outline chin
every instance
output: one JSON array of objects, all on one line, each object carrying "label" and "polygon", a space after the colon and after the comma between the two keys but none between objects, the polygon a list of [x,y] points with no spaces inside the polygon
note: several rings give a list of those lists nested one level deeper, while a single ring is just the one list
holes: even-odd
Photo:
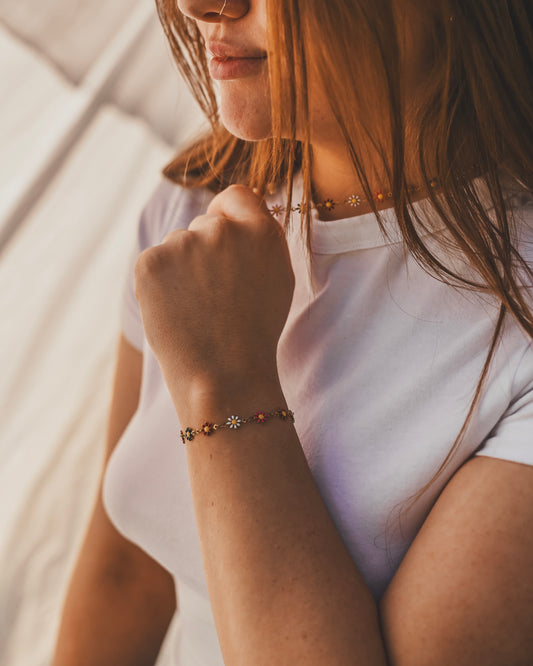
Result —
[{"label": "chin", "polygon": [[230,133],[241,139],[249,141],[258,141],[272,137],[272,131],[269,93],[267,89],[258,94],[257,88],[253,91],[247,91],[242,81],[226,81],[221,87],[219,105],[220,117],[223,124]]}]

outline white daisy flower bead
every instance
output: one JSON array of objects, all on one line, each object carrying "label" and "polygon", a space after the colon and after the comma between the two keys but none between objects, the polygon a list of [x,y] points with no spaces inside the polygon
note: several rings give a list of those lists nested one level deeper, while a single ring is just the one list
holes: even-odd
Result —
[{"label": "white daisy flower bead", "polygon": [[226,425],[230,428],[232,429],[236,429],[240,427],[242,423],[242,421],[240,417],[233,415],[227,419]]}]

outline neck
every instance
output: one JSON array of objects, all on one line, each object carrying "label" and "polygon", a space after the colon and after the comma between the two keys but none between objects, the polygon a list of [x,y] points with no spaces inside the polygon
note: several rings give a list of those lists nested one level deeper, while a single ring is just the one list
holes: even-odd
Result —
[{"label": "neck", "polygon": [[[353,194],[363,196],[363,190],[355,172],[344,143],[332,144],[313,144],[312,180],[313,198],[315,203],[328,199],[332,199],[337,202],[343,202],[347,197]],[[328,210],[323,208],[318,211],[319,219],[330,220],[365,214],[371,211],[371,205],[364,201],[355,208],[345,204],[337,203],[334,209]],[[379,190],[379,186],[375,183],[377,179],[373,177],[371,184],[376,186],[375,191]]]},{"label": "neck", "polygon": [[[364,189],[356,174],[344,142],[340,141],[336,142],[332,141],[324,143],[312,143],[312,179],[313,199],[316,204],[330,198],[336,202],[344,202],[350,195],[359,195],[363,201],[360,205],[356,207],[341,203],[336,203],[333,209],[320,208],[318,212],[319,218],[323,220],[332,220],[363,215],[372,212],[372,206],[365,198]],[[383,167],[379,168],[377,159],[368,152],[361,156],[363,169],[368,179],[372,195],[382,192],[386,195],[390,188],[383,172]],[[422,186],[422,178],[415,166],[407,169],[408,184],[414,186]],[[393,201],[386,196],[383,201],[375,201],[377,210],[384,210],[393,206]],[[422,187],[419,192],[412,194],[413,200],[425,197],[428,191]]]}]

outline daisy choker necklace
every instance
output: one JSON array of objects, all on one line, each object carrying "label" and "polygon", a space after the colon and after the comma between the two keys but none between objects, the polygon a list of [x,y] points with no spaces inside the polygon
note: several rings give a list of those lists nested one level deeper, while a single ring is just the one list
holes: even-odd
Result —
[{"label": "daisy choker necklace", "polygon": [[[333,211],[338,206],[344,205],[355,209],[362,205],[371,201],[368,197],[360,194],[351,194],[343,199],[337,200],[330,198],[311,204],[312,209],[328,211]],[[378,190],[373,195],[372,200],[378,204],[393,199],[393,195],[391,191],[383,190]],[[273,216],[278,217],[286,212],[286,207],[281,204],[274,204],[267,209]],[[299,202],[290,208],[290,212],[305,213],[303,203]],[[433,178],[427,184],[427,189],[436,189],[439,187],[439,179]],[[408,186],[407,191],[411,194],[415,194],[425,189],[423,186]]]}]

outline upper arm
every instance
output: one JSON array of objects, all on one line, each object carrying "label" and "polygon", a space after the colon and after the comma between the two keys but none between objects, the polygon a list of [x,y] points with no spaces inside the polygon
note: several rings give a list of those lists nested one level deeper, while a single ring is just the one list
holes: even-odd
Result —
[{"label": "upper arm", "polygon": [[[175,589],[171,575],[146,553],[125,538],[116,530],[105,512],[100,489],[85,538],[80,550],[67,592],[53,663],[58,665],[80,663],[116,664],[153,663],[160,648],[163,638],[176,607]],[[107,459],[137,408],[141,384],[142,354],[122,337],[119,344],[107,443]]]},{"label": "upper arm", "polygon": [[142,353],[121,334],[117,348],[112,394],[108,419],[106,442],[105,461],[99,490],[88,532],[85,547],[91,549],[99,561],[107,561],[112,568],[115,561],[119,563],[120,575],[126,575],[128,568],[126,563],[146,556],[135,546],[118,533],[108,516],[102,501],[102,483],[106,465],[115,447],[136,411],[139,400],[142,375]]},{"label": "upper arm", "polygon": [[410,548],[381,602],[381,614],[384,636],[391,664],[443,665],[524,666],[533,664],[533,467],[496,459],[476,457],[461,467],[445,488]]},{"label": "upper arm", "polygon": [[[171,614],[175,607],[175,595],[172,577],[150,556],[119,533],[110,520],[103,504],[101,485],[80,557],[81,568],[93,571],[101,584],[107,587],[123,587],[132,583],[138,591],[146,590],[146,598],[157,599],[157,606],[162,614]],[[108,422],[106,454],[106,463],[137,408],[139,400],[142,376],[142,353],[122,335],[118,344],[112,396]]]},{"label": "upper arm", "polygon": [[106,452],[106,460],[108,459],[121,436],[135,412],[138,405],[142,376],[142,368],[143,356],[141,352],[128,341],[125,337],[121,335],[117,350],[115,371],[111,403],[108,422]]}]

